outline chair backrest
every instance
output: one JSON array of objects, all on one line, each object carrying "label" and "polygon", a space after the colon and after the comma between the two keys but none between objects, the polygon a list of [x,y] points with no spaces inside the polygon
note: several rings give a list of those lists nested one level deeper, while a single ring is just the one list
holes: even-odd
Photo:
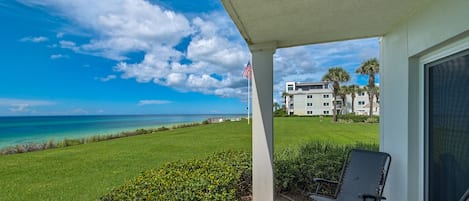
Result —
[{"label": "chair backrest", "polygon": [[352,149],[349,154],[343,170],[341,182],[337,196],[337,201],[363,201],[363,198],[358,197],[361,194],[366,194],[378,196],[381,196],[387,176],[391,160],[391,156],[386,153]]},{"label": "chair backrest", "polygon": [[459,201],[469,201],[469,189],[466,190],[466,191],[460,199]]}]

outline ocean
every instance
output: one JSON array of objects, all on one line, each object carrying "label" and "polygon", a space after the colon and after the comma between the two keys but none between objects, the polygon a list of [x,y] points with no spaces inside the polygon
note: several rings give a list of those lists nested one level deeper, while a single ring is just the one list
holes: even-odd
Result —
[{"label": "ocean", "polygon": [[219,117],[229,118],[242,117],[242,115],[227,115],[222,115],[113,115],[91,116],[33,116],[11,117],[0,117],[0,148],[19,144],[36,143],[44,142],[50,140],[60,141],[66,138],[78,138],[97,135],[115,134],[124,131],[133,131],[140,128],[158,128],[164,126],[170,126],[178,124],[201,122],[210,118]]}]

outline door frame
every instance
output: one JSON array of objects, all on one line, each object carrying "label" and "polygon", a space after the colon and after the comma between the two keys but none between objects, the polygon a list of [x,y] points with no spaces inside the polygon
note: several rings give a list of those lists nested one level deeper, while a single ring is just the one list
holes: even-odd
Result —
[{"label": "door frame", "polygon": [[428,127],[427,129],[428,121],[428,117],[426,114],[428,110],[428,99],[427,94],[428,87],[426,82],[428,78],[428,69],[425,65],[439,60],[469,49],[469,35],[461,39],[453,41],[444,45],[434,49],[426,53],[419,58],[419,96],[418,94],[419,102],[419,106],[418,110],[419,124],[419,161],[418,165],[419,173],[419,184],[418,188],[419,194],[424,196],[419,196],[419,201],[428,201],[428,184],[427,180],[428,176],[428,165],[427,167],[428,159]]}]

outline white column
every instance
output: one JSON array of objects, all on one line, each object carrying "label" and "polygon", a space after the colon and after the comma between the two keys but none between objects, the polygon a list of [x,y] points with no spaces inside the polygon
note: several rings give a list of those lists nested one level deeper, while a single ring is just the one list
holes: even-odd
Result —
[{"label": "white column", "polygon": [[273,162],[273,83],[273,55],[275,51],[275,44],[262,44],[264,45],[251,46],[253,71],[253,91],[252,110],[253,114],[252,131],[253,173],[253,201],[272,201],[274,198],[274,185]]}]

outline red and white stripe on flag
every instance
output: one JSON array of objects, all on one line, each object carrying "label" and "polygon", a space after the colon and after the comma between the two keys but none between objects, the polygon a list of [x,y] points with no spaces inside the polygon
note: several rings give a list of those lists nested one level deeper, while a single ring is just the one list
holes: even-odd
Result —
[{"label": "red and white stripe on flag", "polygon": [[245,68],[243,72],[243,77],[248,78],[246,79],[251,79],[252,75],[252,67],[249,61]]}]

